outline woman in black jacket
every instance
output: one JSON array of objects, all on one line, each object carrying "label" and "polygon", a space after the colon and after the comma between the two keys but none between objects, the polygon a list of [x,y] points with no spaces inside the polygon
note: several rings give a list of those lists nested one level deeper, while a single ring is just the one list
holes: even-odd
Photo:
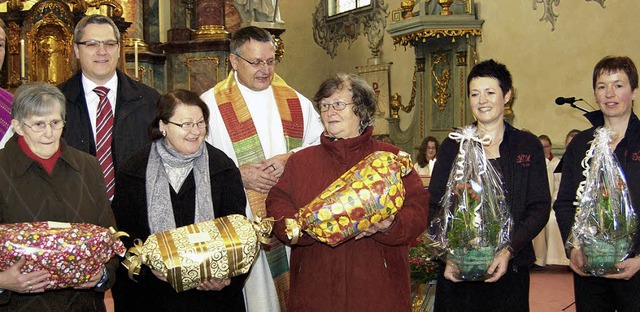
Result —
[{"label": "woman in black jacket", "polygon": [[[592,122],[593,127],[577,134],[568,146],[563,158],[563,163],[561,183],[554,207],[558,224],[564,241],[566,242],[572,227],[576,210],[574,204],[579,183],[584,180],[582,161],[593,140],[596,128],[604,126],[618,134],[609,145],[615,155],[626,178],[628,190],[636,215],[640,215],[640,151],[640,122],[633,112],[633,100],[638,93],[638,73],[633,61],[627,57],[605,57],[596,64],[593,73],[593,84],[594,94],[600,110],[588,113],[587,118]],[[595,277],[588,276],[583,272],[584,254],[581,249],[570,249],[570,266],[574,273],[574,287],[577,311],[638,311],[640,307],[640,271],[640,235],[636,235],[634,246],[628,259],[618,264],[618,268],[623,269],[621,273]]]},{"label": "woman in black jacket", "polygon": [[[131,239],[139,238],[143,241],[151,234],[232,214],[245,214],[246,200],[239,170],[231,159],[219,150],[203,141],[207,133],[209,110],[196,93],[185,90],[177,90],[162,96],[158,103],[156,117],[150,127],[151,136],[153,142],[127,160],[117,174],[114,200],[112,204],[118,228],[131,236],[124,242],[131,247]],[[119,311],[245,311],[242,288],[246,275],[223,280],[212,279],[202,282],[197,288],[177,293],[159,272],[152,272],[144,265],[137,284],[129,279],[124,268],[119,269],[119,280],[113,290],[115,309]]]},{"label": "woman in black jacket", "polygon": [[[513,221],[513,227],[510,239],[510,245],[498,252],[488,270],[493,276],[484,282],[463,282],[454,277],[454,265],[447,263],[440,271],[437,284],[435,303],[435,311],[528,311],[529,299],[529,267],[536,261],[531,241],[544,227],[548,220],[551,202],[543,150],[539,139],[533,134],[518,130],[503,120],[505,104],[512,98],[512,82],[510,73],[505,66],[492,60],[478,63],[471,71],[467,80],[471,110],[477,121],[476,125],[479,133],[491,136],[491,143],[484,145],[485,154],[502,175],[507,201]],[[430,216],[440,215],[440,199],[445,195],[447,181],[459,148],[459,143],[447,137],[440,147],[429,187],[431,193]]]}]

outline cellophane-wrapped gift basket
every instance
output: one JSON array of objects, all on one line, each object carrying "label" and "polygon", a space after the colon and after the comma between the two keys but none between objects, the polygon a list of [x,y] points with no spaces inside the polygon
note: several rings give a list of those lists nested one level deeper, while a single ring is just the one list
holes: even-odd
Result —
[{"label": "cellophane-wrapped gift basket", "polygon": [[397,154],[384,151],[377,151],[367,156],[332,183],[308,204],[301,208],[296,219],[286,219],[287,229],[287,234],[294,245],[304,232],[319,241],[332,246],[338,245],[356,236],[368,228],[373,224],[384,220],[395,214],[401,209],[404,202],[405,191],[402,178],[411,172],[412,165],[409,153],[401,151]]},{"label": "cellophane-wrapped gift basket", "polygon": [[584,179],[580,184],[576,196],[578,205],[571,234],[567,242],[567,248],[582,248],[586,257],[586,263],[583,268],[583,272],[596,276],[620,272],[614,265],[622,261],[629,256],[636,233],[637,219],[630,197],[625,176],[620,167],[619,162],[609,146],[613,133],[607,128],[602,127],[597,129],[594,134],[594,139],[582,162]]},{"label": "cellophane-wrapped gift basket", "polygon": [[445,192],[440,204],[441,208],[439,216],[435,216],[430,226],[430,231],[434,246],[442,257],[456,266],[456,277],[462,280],[469,281],[485,280],[491,276],[486,273],[493,260],[495,254],[510,243],[511,217],[505,198],[502,181],[500,175],[487,159],[482,145],[490,143],[490,137],[480,136],[475,126],[467,126],[449,134],[450,138],[460,142],[459,149],[449,176]]},{"label": "cellophane-wrapped gift basket", "polygon": [[0,224],[0,271],[5,271],[23,257],[27,258],[21,272],[28,273],[40,270],[47,270],[51,275],[49,284],[45,289],[58,289],[79,286],[88,281],[97,274],[102,275],[101,267],[117,254],[123,256],[126,250],[119,237],[126,234],[92,224],[55,222],[36,222],[5,224]]}]

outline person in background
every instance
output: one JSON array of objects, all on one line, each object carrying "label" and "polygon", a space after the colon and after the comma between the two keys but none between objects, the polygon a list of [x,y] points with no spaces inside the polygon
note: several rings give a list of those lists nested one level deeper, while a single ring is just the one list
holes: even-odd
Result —
[{"label": "person in background", "polygon": [[[116,225],[106,194],[104,181],[98,162],[95,158],[68,145],[61,137],[65,123],[65,97],[56,87],[45,83],[28,83],[20,86],[16,91],[12,108],[11,124],[16,133],[0,152],[0,206],[0,223],[6,224],[11,223],[49,221],[81,223],[89,223],[108,228]],[[45,269],[22,275],[21,270],[27,261],[23,257],[10,268],[0,273],[0,310],[5,311],[105,311],[104,294],[115,282],[115,271],[118,265],[118,259],[114,258],[97,272],[84,272],[91,275],[90,280],[76,288],[45,290],[51,276]]]},{"label": "person in background", "polygon": [[[618,57],[608,56],[600,60],[594,67],[592,79],[593,94],[600,109],[588,114],[594,126],[577,134],[568,146],[563,157],[564,163],[558,196],[554,204],[557,221],[564,243],[568,239],[574,222],[576,194],[580,182],[584,181],[582,161],[593,140],[596,128],[604,126],[610,129],[617,135],[609,145],[616,157],[625,176],[629,193],[636,215],[640,215],[640,142],[640,122],[633,110],[633,102],[638,93],[638,75],[636,66],[630,58],[625,56]],[[640,269],[640,236],[636,235],[633,247],[628,258],[616,265],[623,272],[599,277],[587,276],[582,269],[584,264],[584,254],[582,250],[574,248],[569,250],[570,266],[574,273],[574,288],[577,311],[637,311],[640,306],[640,277],[637,273]]]},{"label": "person in background", "polygon": [[[246,201],[239,170],[228,156],[204,141],[208,130],[209,110],[196,93],[185,90],[176,90],[162,96],[158,104],[156,116],[150,127],[152,142],[128,159],[118,172],[115,196],[112,204],[119,230],[127,232],[131,238],[123,240],[128,247],[132,247],[132,239],[138,238],[144,241],[149,235],[183,226],[206,221],[232,214],[244,215]],[[242,287],[247,275],[220,280],[213,278],[202,282],[197,288],[178,293],[166,281],[166,277],[158,272],[152,272],[144,265],[137,283],[127,278],[127,270],[122,266],[119,271],[119,281],[113,289],[114,302],[116,311],[245,311]]]},{"label": "person in background", "polygon": [[[554,179],[556,179],[557,183],[556,189],[557,188],[559,188],[562,169],[564,162],[563,157],[557,165],[554,171]],[[564,143],[565,151],[569,144],[575,136],[577,134],[581,131],[577,129],[571,129],[567,134],[565,138],[565,145]],[[557,191],[556,194],[557,196]]]},{"label": "person in background", "polygon": [[[0,89],[0,149],[3,148],[7,141],[13,136],[14,132],[11,126],[11,104],[13,99],[13,95],[9,92],[1,88]],[[0,19],[0,67],[1,69],[5,59],[6,47],[6,25],[2,19]]]},{"label": "person in background", "polygon": [[271,190],[267,199],[267,214],[276,220],[274,231],[279,240],[292,247],[291,262],[291,291],[288,304],[288,311],[411,311],[411,296],[409,276],[409,244],[426,229],[428,218],[428,207],[423,204],[429,201],[429,194],[423,187],[417,174],[413,171],[402,179],[406,192],[403,205],[397,214],[372,225],[353,239],[334,247],[317,241],[305,233],[295,245],[285,234],[285,219],[294,218],[300,208],[308,204],[344,173],[374,151],[387,151],[397,154],[400,150],[395,146],[372,139],[373,129],[372,125],[376,108],[373,90],[362,78],[352,74],[338,74],[323,82],[314,98],[325,128],[320,145],[310,147],[292,155],[280,180]]},{"label": "person in background", "polygon": [[414,169],[416,170],[420,177],[424,186],[427,187],[429,183],[429,179],[433,170],[436,160],[437,151],[439,146],[439,142],[434,136],[429,136],[424,138],[418,150],[418,154],[414,165]]},{"label": "person in background", "polygon": [[[434,307],[436,311],[529,311],[529,267],[536,261],[531,241],[543,228],[548,221],[551,204],[544,153],[539,140],[535,135],[516,129],[504,120],[505,105],[512,97],[512,78],[506,66],[489,59],[474,66],[467,79],[469,101],[472,113],[477,121],[476,125],[479,133],[492,137],[491,143],[483,146],[487,157],[501,175],[513,226],[509,245],[495,254],[494,259],[488,270],[493,276],[484,282],[462,282],[454,276],[455,266],[450,262],[442,266],[438,277]],[[439,215],[441,199],[444,195],[451,171],[459,149],[459,142],[447,137],[441,144],[429,187],[431,194],[430,215]]]},{"label": "person in background", "polygon": [[565,140],[565,150],[569,144],[575,136],[579,133],[580,133],[580,130],[576,129],[571,129],[567,134]]},{"label": "person in background", "polygon": [[[288,85],[274,72],[277,62],[275,55],[276,47],[272,37],[267,30],[252,26],[240,29],[232,35],[230,46],[230,63],[233,69],[226,79],[200,96],[211,110],[210,130],[207,140],[214,146],[222,150],[239,166],[248,199],[246,214],[252,220],[266,215],[265,204],[266,195],[282,174],[287,160],[291,154],[301,148],[318,143],[322,127],[320,119],[311,102]],[[245,286],[245,297],[249,311],[277,311],[284,307],[289,290],[289,278],[288,251],[274,237],[266,248],[262,248]]]},{"label": "person in background", "polygon": [[[539,269],[547,265],[568,265],[569,261],[564,252],[564,245],[556,221],[555,212],[551,209],[549,220],[543,230],[533,239],[533,245],[536,256],[536,260],[533,269]],[[560,158],[556,157],[551,153],[552,149],[552,143],[548,136],[543,134],[538,137],[542,145],[545,154],[548,180],[551,193],[552,205],[557,195],[560,179],[560,175],[554,173],[560,162]]]},{"label": "person in background", "polygon": [[77,24],[74,33],[73,49],[76,57],[80,61],[81,69],[76,74],[58,86],[66,97],[67,123],[62,135],[70,146],[95,156],[99,159],[104,176],[109,198],[113,196],[116,171],[126,159],[149,142],[146,130],[153,118],[156,104],[160,96],[158,92],[142,83],[130,78],[116,68],[119,64],[121,35],[113,21],[108,17],[100,15],[84,16]]}]

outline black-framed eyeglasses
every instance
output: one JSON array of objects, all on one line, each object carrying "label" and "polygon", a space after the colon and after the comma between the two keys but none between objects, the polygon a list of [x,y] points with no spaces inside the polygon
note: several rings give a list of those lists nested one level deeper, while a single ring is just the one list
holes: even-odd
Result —
[{"label": "black-framed eyeglasses", "polygon": [[329,110],[330,107],[334,107],[332,108],[337,111],[341,111],[345,109],[347,105],[352,105],[355,103],[347,103],[340,101],[336,101],[338,102],[330,103],[321,103],[317,106],[321,112],[325,112]]},{"label": "black-framed eyeglasses", "polygon": [[195,122],[197,123],[191,122],[177,123],[170,121],[168,121],[168,123],[181,127],[182,129],[186,131],[191,131],[196,125],[198,128],[199,129],[204,129],[208,126],[207,125],[206,121],[202,120],[203,121]]},{"label": "black-framed eyeglasses", "polygon": [[26,123],[22,123],[26,126],[29,127],[32,131],[37,132],[42,132],[47,129],[46,128],[48,124],[53,130],[59,130],[63,128],[65,124],[65,120],[52,120],[52,121],[47,123],[47,122],[42,121],[36,122],[30,125]]},{"label": "black-framed eyeglasses", "polygon": [[253,62],[246,59],[238,54],[234,53],[231,53],[245,61],[249,64],[253,66],[255,68],[259,68],[264,65],[266,65],[269,67],[274,66],[278,64],[278,60],[276,59],[260,60],[253,61]]},{"label": "black-framed eyeglasses", "polygon": [[112,50],[119,46],[119,42],[116,40],[107,40],[103,41],[95,40],[89,40],[85,41],[77,42],[75,43],[79,45],[84,45],[89,49],[93,50],[97,50],[100,46],[101,44],[107,50]]}]

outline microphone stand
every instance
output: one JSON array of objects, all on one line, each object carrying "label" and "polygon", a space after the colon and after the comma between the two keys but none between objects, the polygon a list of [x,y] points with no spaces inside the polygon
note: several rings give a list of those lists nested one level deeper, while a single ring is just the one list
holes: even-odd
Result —
[{"label": "microphone stand", "polygon": [[570,105],[573,109],[574,108],[578,109],[585,113],[589,113],[590,112],[585,109],[574,104],[575,103],[570,103]]}]

